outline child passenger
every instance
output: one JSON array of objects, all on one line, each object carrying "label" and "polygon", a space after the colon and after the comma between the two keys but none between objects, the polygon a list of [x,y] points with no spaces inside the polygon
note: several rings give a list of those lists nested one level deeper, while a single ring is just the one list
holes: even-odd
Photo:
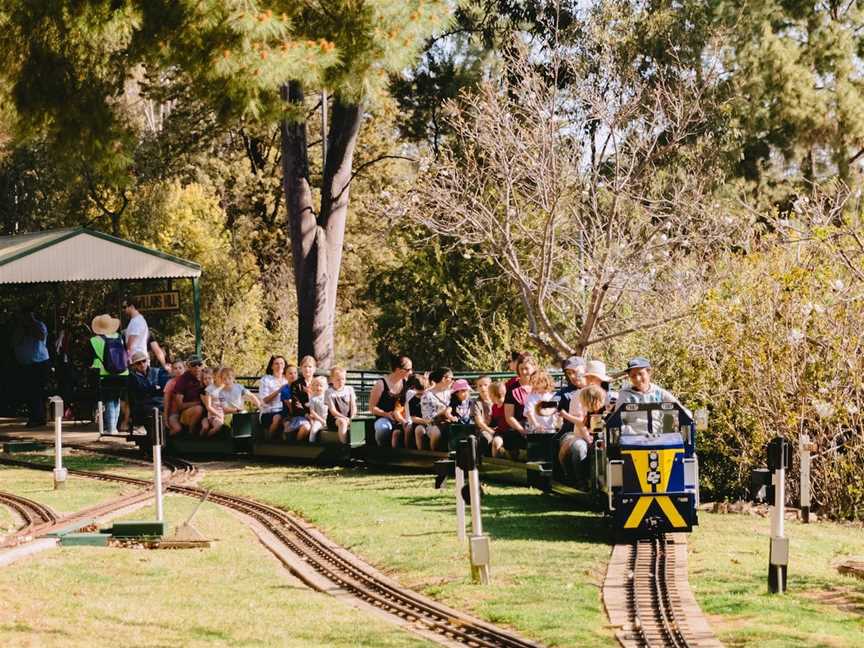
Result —
[{"label": "child passenger", "polygon": [[326,425],[328,410],[324,395],[327,388],[327,380],[323,375],[313,378],[310,386],[308,406],[309,411],[307,417],[310,423],[308,439],[310,443],[315,443],[321,429]]},{"label": "child passenger", "polygon": [[504,404],[507,389],[505,383],[501,382],[495,382],[490,385],[489,393],[492,404],[489,426],[494,430],[494,436],[492,440],[492,457],[496,457],[505,454],[504,443],[506,434],[509,429],[506,420]]},{"label": "child passenger", "polygon": [[574,430],[563,437],[559,449],[559,460],[566,473],[573,477],[584,477],[583,462],[587,459],[589,447],[593,441],[590,429],[590,417],[601,413],[605,410],[606,392],[598,385],[590,385],[578,391],[578,396],[580,417],[574,425]]},{"label": "child passenger", "polygon": [[494,405],[490,392],[492,382],[488,376],[482,375],[475,382],[475,388],[478,394],[477,398],[471,401],[472,417],[477,435],[485,454],[486,451],[492,447],[493,439],[495,435],[495,431],[492,425],[492,417]]},{"label": "child passenger", "polygon": [[233,369],[229,367],[223,367],[218,374],[218,381],[221,386],[220,395],[223,402],[223,407],[226,423],[230,424],[229,417],[235,413],[243,411],[246,402],[250,402],[256,407],[260,407],[260,400],[252,392],[242,385],[235,382],[235,373]]},{"label": "child passenger", "polygon": [[426,433],[426,427],[430,422],[422,417],[421,400],[428,386],[428,381],[425,375],[412,374],[405,382],[405,415],[407,420],[404,424],[404,446],[409,448],[412,438],[418,451],[423,449],[423,438]]},{"label": "child passenger", "polygon": [[347,443],[349,426],[352,419],[357,413],[356,395],[352,386],[346,384],[346,371],[341,367],[333,367],[330,372],[331,385],[326,389],[324,398],[327,409],[327,427],[336,429],[341,443]]},{"label": "child passenger", "polygon": [[531,377],[531,391],[525,402],[526,430],[530,433],[553,433],[558,426],[559,420],[557,405],[554,401],[554,391],[555,385],[550,375],[545,370],[538,370]]},{"label": "child passenger", "polygon": [[453,382],[449,410],[453,418],[452,422],[464,425],[470,425],[472,421],[471,416],[470,386],[467,380],[460,379]]},{"label": "child passenger", "polygon": [[210,368],[204,368],[202,371],[202,383],[204,386],[204,391],[201,396],[201,399],[206,411],[206,414],[201,423],[201,435],[208,437],[213,436],[220,431],[224,424],[224,411],[220,385],[216,384],[214,380],[214,371]]}]

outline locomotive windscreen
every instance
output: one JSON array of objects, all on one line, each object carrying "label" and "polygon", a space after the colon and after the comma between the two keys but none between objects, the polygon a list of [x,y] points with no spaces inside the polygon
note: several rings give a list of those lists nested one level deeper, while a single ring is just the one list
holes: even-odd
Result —
[{"label": "locomotive windscreen", "polygon": [[678,415],[677,411],[650,410],[652,411],[621,411],[622,435],[629,436],[639,435],[644,436],[650,434],[657,435],[665,433],[672,433],[679,432],[678,425]]}]

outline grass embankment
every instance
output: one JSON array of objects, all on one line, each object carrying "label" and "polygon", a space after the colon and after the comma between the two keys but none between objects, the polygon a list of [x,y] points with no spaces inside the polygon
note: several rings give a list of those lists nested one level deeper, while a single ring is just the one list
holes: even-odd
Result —
[{"label": "grass embankment", "polygon": [[[64,488],[54,490],[52,472],[15,467],[0,464],[0,489],[38,502],[51,507],[59,514],[72,513],[119,497],[127,493],[138,490],[134,487],[108,483],[69,475]],[[66,467],[78,467],[71,460]],[[26,461],[33,461],[35,457],[27,456]]]},{"label": "grass embankment", "polygon": [[767,594],[767,570],[770,522],[766,519],[742,515],[701,514],[699,530],[690,539],[690,580],[698,601],[720,639],[729,646],[791,647],[836,646],[864,646],[864,582],[838,574],[832,563],[846,556],[864,554],[864,535],[860,526],[853,527],[824,522],[807,525],[787,521],[786,531],[791,543],[787,594],[780,596]]},{"label": "grass embankment", "polygon": [[[331,646],[337,648],[355,646],[394,648],[429,645],[421,639],[323,594],[312,592],[295,581],[240,521],[213,505],[204,504],[193,523],[205,536],[218,539],[210,549],[159,551],[85,547],[63,548],[36,555],[0,570],[0,646],[90,646],[97,645],[148,646]],[[188,498],[171,496],[166,499],[166,517],[172,526],[189,515],[196,503]]]},{"label": "grass embankment", "polygon": [[564,498],[544,497],[527,489],[488,486],[484,501],[484,528],[492,537],[492,586],[484,587],[471,583],[466,550],[456,539],[452,480],[443,491],[434,490],[432,477],[400,474],[374,475],[348,469],[317,470],[311,467],[253,466],[242,469],[206,469],[205,487],[246,495],[293,510],[326,531],[332,538],[408,586],[430,595],[458,609],[468,610],[490,621],[510,626],[546,644],[576,646],[609,646],[615,644],[602,608],[600,590],[609,553],[605,523],[600,517],[579,510]]}]

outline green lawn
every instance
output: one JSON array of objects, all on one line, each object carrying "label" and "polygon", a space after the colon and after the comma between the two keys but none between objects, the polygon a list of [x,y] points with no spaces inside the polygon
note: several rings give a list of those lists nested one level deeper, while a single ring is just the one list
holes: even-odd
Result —
[{"label": "green lawn", "polygon": [[206,470],[204,486],[254,497],[293,510],[326,531],[332,538],[412,588],[431,595],[456,608],[469,610],[490,621],[510,626],[545,644],[575,646],[615,646],[602,606],[600,591],[609,552],[605,522],[598,516],[578,510],[564,498],[544,497],[527,489],[488,486],[484,503],[484,528],[492,537],[492,586],[484,587],[470,582],[466,550],[456,539],[452,480],[445,491],[434,490],[432,477],[400,474],[372,475],[357,470],[274,466],[250,466],[243,469]]},{"label": "green lawn", "polygon": [[729,646],[791,647],[834,646],[864,646],[864,581],[838,574],[831,563],[845,556],[864,554],[864,532],[860,525],[855,527],[822,522],[809,525],[787,522],[786,533],[791,540],[788,593],[782,596],[767,594],[767,566],[770,525],[768,519],[743,515],[700,514],[700,529],[692,535],[689,547],[691,584],[698,600],[721,640]]},{"label": "green lawn", "polygon": [[[295,581],[240,521],[214,505],[205,504],[195,519],[195,526],[208,537],[218,539],[211,548],[194,550],[158,550],[98,548],[63,548],[36,555],[0,570],[0,646],[163,646],[167,648],[205,646],[310,646],[398,648],[429,645],[424,640],[325,595],[312,592]],[[187,498],[173,496],[166,498],[166,516],[172,525],[189,515],[196,502]]]},{"label": "green lawn", "polygon": [[[68,469],[103,472],[107,472],[142,479],[152,479],[153,469],[146,466],[130,463],[121,458],[96,454],[76,450],[64,449],[63,465]],[[9,457],[19,460],[53,466],[54,462],[53,449],[39,452],[15,453]]]},{"label": "green lawn", "polygon": [[[139,489],[135,487],[96,481],[71,475],[67,477],[67,482],[64,488],[54,490],[52,472],[14,467],[0,464],[0,489],[34,500],[51,507],[58,513],[71,513],[121,496]],[[28,462],[33,459],[27,457]],[[72,467],[72,461],[68,467]]]}]

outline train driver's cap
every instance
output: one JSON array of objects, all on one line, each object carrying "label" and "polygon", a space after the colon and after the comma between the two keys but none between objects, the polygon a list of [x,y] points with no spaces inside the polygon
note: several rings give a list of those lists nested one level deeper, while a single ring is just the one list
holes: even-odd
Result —
[{"label": "train driver's cap", "polygon": [[639,356],[641,357],[635,357],[628,361],[627,368],[628,372],[634,369],[651,368],[651,363],[647,358]]}]

